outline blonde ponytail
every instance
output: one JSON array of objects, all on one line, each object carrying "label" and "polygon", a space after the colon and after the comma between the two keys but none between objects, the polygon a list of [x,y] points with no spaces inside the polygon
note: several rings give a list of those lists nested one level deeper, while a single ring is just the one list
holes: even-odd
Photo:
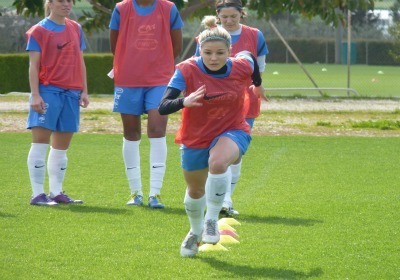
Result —
[{"label": "blonde ponytail", "polygon": [[227,46],[229,50],[231,46],[231,37],[229,33],[223,28],[218,26],[217,24],[217,20],[216,16],[205,16],[202,21],[202,25],[207,29],[203,30],[198,37],[198,41],[200,45],[200,49],[203,43],[207,41],[223,41]]}]

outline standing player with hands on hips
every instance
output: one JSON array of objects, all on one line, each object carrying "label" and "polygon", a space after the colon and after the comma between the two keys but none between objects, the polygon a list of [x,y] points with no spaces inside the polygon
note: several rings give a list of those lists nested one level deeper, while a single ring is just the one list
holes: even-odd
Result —
[{"label": "standing player with hands on hips", "polygon": [[[199,35],[200,51],[200,57],[193,57],[177,65],[174,75],[171,79],[159,107],[159,113],[164,114],[170,114],[182,109],[182,119],[181,126],[176,136],[175,142],[181,144],[181,161],[183,172],[187,187],[184,202],[185,208],[190,224],[190,230],[179,249],[182,257],[190,257],[197,255],[200,242],[215,244],[219,242],[220,236],[217,222],[227,188],[230,187],[231,177],[229,166],[240,161],[241,157],[245,152],[251,140],[250,127],[245,121],[244,102],[244,89],[249,86],[248,82],[251,77],[255,86],[261,85],[261,79],[256,59],[248,51],[237,54],[235,58],[230,58],[231,38],[229,33],[221,27],[215,27],[215,16],[214,20],[202,22],[208,28]],[[184,97],[179,97],[182,91]]]},{"label": "standing player with hands on hips", "polygon": [[166,168],[167,145],[165,136],[168,117],[160,115],[157,109],[168,82],[174,71],[174,59],[179,56],[182,49],[182,32],[183,22],[174,3],[166,0],[125,0],[118,3],[113,11],[110,23],[110,39],[111,49],[114,56],[113,70],[114,78],[114,106],[113,111],[121,114],[124,135],[122,151],[126,174],[131,192],[130,198],[126,205],[142,206],[143,202],[139,147],[141,140],[141,115],[148,114],[147,133],[150,143],[150,188],[148,200],[148,206],[152,208],[164,208],[160,195]]},{"label": "standing player with hands on hips", "polygon": [[[29,53],[29,80],[31,92],[29,114],[26,128],[31,129],[32,137],[32,142],[27,161],[33,195],[30,202],[33,205],[41,205],[52,206],[61,203],[67,204],[76,203],[83,203],[83,201],[73,199],[65,194],[62,187],[67,166],[67,150],[74,133],[79,130],[80,114],[80,106],[86,108],[89,103],[86,76],[86,69],[83,57],[83,51],[86,47],[83,38],[83,33],[80,25],[68,18],[73,6],[73,0],[45,0],[45,7],[46,17],[27,31],[28,42],[26,49]],[[44,181],[46,170],[46,156],[51,139],[51,146],[47,161],[50,195],[46,195],[44,191]]]}]

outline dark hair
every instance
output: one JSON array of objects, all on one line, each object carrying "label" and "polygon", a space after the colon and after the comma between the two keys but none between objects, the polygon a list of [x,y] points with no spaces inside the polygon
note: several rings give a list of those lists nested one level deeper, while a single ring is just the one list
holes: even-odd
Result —
[{"label": "dark hair", "polygon": [[241,0],[216,0],[215,5],[215,7],[218,14],[222,8],[234,8],[238,10],[241,14],[241,18],[242,18],[247,15],[246,14],[243,8],[243,5]]}]

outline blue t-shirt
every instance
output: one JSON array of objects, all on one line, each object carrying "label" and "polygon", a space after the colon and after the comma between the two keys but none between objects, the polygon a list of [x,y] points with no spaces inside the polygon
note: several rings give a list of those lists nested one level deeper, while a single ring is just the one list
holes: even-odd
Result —
[{"label": "blue t-shirt", "polygon": [[[170,29],[173,30],[181,29],[184,25],[184,24],[177,9],[175,5],[173,5],[171,9],[170,16]],[[132,0],[135,9],[138,14],[142,16],[146,16],[150,14],[154,11],[157,1],[158,0],[154,1],[154,2],[152,6],[145,7],[141,7],[137,4],[135,0]],[[110,22],[109,27],[110,29],[115,30],[119,30],[120,22],[120,14],[118,10],[118,7],[116,6],[113,11]]]},{"label": "blue t-shirt", "polygon": [[[227,64],[227,69],[226,73],[220,74],[208,74],[205,69],[201,57],[196,57],[195,59],[196,65],[200,68],[202,72],[215,78],[222,78],[227,77],[231,73],[232,67],[232,62],[231,58],[228,58],[227,61],[226,66]],[[186,88],[186,84],[183,75],[179,69],[176,69],[173,76],[170,81],[168,85],[168,87],[172,87],[182,91]],[[246,56],[242,56],[245,57],[251,64],[253,70],[254,68],[254,63],[253,61],[250,57]]]},{"label": "blue t-shirt", "polygon": [[[61,25],[56,23],[48,18],[46,18],[42,20],[37,24],[48,30],[54,32],[61,32],[65,30],[65,25]],[[41,52],[41,49],[39,45],[33,36],[30,36],[27,45],[26,50],[29,51],[34,51]],[[80,48],[82,51],[86,49],[86,45],[84,40],[83,33],[81,26],[79,24],[80,32]]]}]

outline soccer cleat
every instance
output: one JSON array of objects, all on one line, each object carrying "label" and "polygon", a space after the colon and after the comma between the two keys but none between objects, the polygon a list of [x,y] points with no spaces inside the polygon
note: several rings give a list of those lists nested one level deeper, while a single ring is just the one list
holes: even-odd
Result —
[{"label": "soccer cleat", "polygon": [[164,204],[161,202],[161,198],[160,195],[156,194],[155,196],[150,196],[148,199],[148,206],[151,208],[156,208],[160,209],[164,208]]},{"label": "soccer cleat", "polygon": [[201,235],[197,235],[191,232],[189,232],[182,243],[180,251],[181,256],[184,257],[193,257],[198,253],[201,240]]},{"label": "soccer cleat", "polygon": [[239,212],[237,211],[232,207],[228,209],[227,216],[230,217],[237,217],[239,214]]},{"label": "soccer cleat", "polygon": [[143,205],[143,197],[144,196],[136,194],[138,193],[137,191],[135,192],[131,195],[129,201],[125,204],[131,206],[136,205],[134,206],[139,206]]},{"label": "soccer cleat", "polygon": [[46,206],[54,206],[58,205],[58,203],[50,199],[46,194],[42,193],[43,194],[40,194],[35,197],[32,196],[31,201],[30,199],[30,203],[31,205]]},{"label": "soccer cleat", "polygon": [[50,194],[50,199],[60,204],[83,204],[83,201],[81,200],[74,199],[70,197],[63,192],[61,192],[61,193],[55,196],[52,194]]},{"label": "soccer cleat", "polygon": [[211,244],[216,244],[218,243],[220,239],[220,235],[217,222],[216,220],[212,220],[210,219],[205,222],[204,229],[202,236],[202,240],[204,243]]},{"label": "soccer cleat", "polygon": [[239,212],[234,209],[233,206],[232,202],[226,201],[224,201],[220,213],[221,216],[230,217],[235,217],[239,215]]}]

